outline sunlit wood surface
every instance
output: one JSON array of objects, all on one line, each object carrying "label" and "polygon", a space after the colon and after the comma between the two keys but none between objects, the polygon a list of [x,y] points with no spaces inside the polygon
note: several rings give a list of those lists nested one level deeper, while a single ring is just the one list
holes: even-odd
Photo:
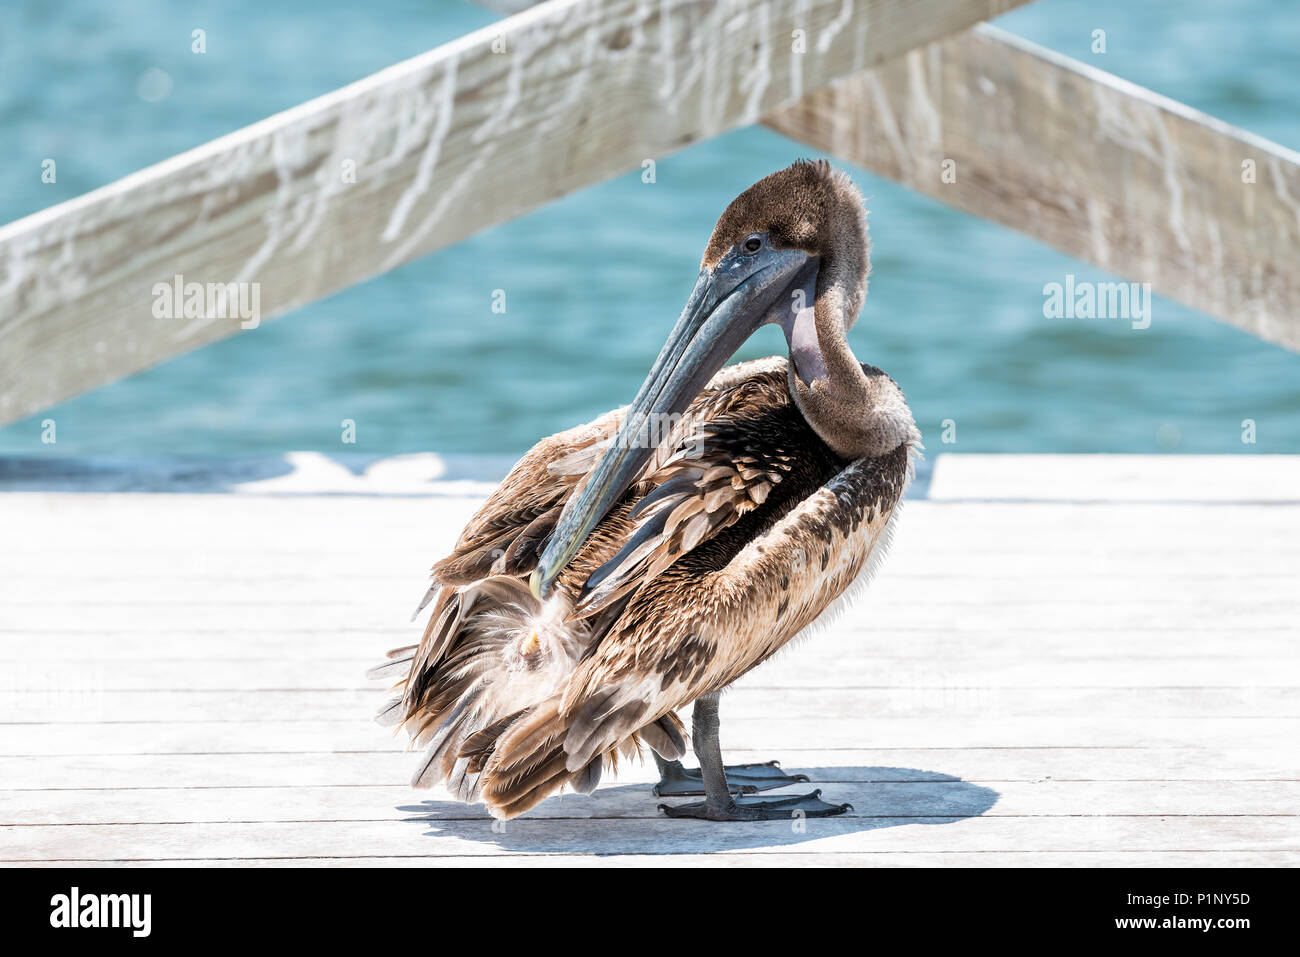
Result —
[{"label": "sunlit wood surface", "polygon": [[1300,458],[1241,455],[1228,457],[943,456],[905,509],[892,552],[867,596],[841,620],[752,674],[723,699],[723,739],[729,761],[777,759],[856,811],[838,819],[746,824],[668,820],[657,813],[650,767],[628,766],[590,797],[565,795],[497,831],[483,810],[405,786],[416,758],[370,719],[384,692],[361,674],[388,649],[419,636],[407,617],[424,589],[424,573],[476,506],[475,487],[393,486],[393,467],[324,494],[300,471],[207,495],[19,491],[0,495],[0,858],[5,862],[528,864],[560,856],[573,864],[655,862],[913,865],[1300,864],[1300,588]]}]

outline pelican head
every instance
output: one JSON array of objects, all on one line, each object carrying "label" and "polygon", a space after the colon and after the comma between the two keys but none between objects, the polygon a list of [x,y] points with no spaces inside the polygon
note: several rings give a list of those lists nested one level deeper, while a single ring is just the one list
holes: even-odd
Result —
[{"label": "pelican head", "polygon": [[770,322],[782,326],[790,350],[791,391],[808,392],[835,371],[826,346],[842,343],[865,298],[869,247],[861,195],[848,176],[833,169],[827,161],[800,161],[755,183],[736,198],[718,220],[705,251],[696,283],[671,333],[627,413],[618,434],[581,489],[567,504],[532,577],[532,589],[541,598],[583,544],[589,534],[636,480],[655,449],[644,439],[646,422],[683,412],[708,382],[758,328]]}]

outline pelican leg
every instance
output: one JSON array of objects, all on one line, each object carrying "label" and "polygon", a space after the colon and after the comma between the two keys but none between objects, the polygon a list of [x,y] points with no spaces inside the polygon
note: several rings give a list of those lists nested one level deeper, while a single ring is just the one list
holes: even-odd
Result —
[{"label": "pelican leg", "polygon": [[700,776],[706,797],[704,801],[675,806],[659,805],[659,809],[670,817],[687,817],[723,821],[789,820],[801,817],[826,817],[841,814],[853,809],[850,804],[834,805],[820,800],[820,789],[808,794],[770,800],[759,800],[743,796],[735,798],[721,757],[717,694],[702,697],[696,701],[693,716],[693,746],[700,763]]}]

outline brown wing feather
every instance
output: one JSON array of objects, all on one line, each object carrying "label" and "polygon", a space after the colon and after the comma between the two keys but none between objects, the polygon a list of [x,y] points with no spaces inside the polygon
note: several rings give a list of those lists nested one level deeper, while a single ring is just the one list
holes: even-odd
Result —
[{"label": "brown wing feather", "polygon": [[[543,439],[525,454],[469,521],[449,556],[434,564],[432,574],[436,585],[467,585],[493,574],[527,575],[536,567],[543,545],[570,496],[581,485],[620,424],[625,408],[619,408],[581,425]],[[680,457],[691,453],[699,424],[706,424],[731,408],[753,400],[751,395],[732,395],[734,387],[747,385],[756,377],[762,378],[762,389],[784,391],[785,361],[779,358],[758,360],[729,367],[716,375],[650,460],[638,485],[629,493],[629,506],[681,469]],[[616,509],[605,538],[625,532]],[[680,464],[668,469],[667,461],[678,456]],[[561,583],[578,577],[570,574]]]},{"label": "brown wing feather", "polygon": [[[886,456],[852,463],[798,502],[796,506],[760,534],[742,536],[745,543],[722,563],[708,555],[690,556],[636,595],[569,681],[564,711],[572,711],[598,690],[656,677],[660,693],[648,705],[649,710],[685,703],[729,685],[772,654],[815,619],[857,577],[873,554],[907,484],[910,452],[905,445]],[[688,586],[708,592],[687,605],[666,601]],[[656,641],[648,649],[638,639],[653,626]],[[726,557],[729,543],[721,538],[711,545]]]},{"label": "brown wing feather", "polygon": [[[796,457],[802,455],[807,460],[799,466],[805,494],[838,468],[838,462],[820,440],[808,430],[789,398],[783,373],[776,371],[754,375],[730,388],[712,394],[692,408],[693,430],[682,432],[669,456],[642,479],[647,491],[626,516],[638,525],[618,553],[590,576],[584,584],[575,613],[584,617],[603,609],[630,592],[642,588],[678,560],[764,504],[773,491],[796,470]],[[770,517],[780,512],[775,506],[767,511]]]}]

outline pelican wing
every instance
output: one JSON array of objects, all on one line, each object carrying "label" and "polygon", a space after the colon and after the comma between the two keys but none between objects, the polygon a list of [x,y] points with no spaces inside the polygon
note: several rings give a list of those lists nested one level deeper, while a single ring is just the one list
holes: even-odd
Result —
[{"label": "pelican wing", "polygon": [[[465,527],[450,555],[433,565],[434,586],[424,602],[432,598],[439,585],[469,585],[492,574],[527,575],[536,567],[541,551],[566,502],[585,479],[617,431],[626,407],[619,407],[586,424],[546,437],[525,454]],[[738,364],[720,371],[655,452],[633,494],[633,498],[692,468],[691,453],[703,438],[696,428],[725,413],[731,388],[766,373],[785,373],[785,359],[775,357]],[[672,465],[668,461],[683,452]],[[690,439],[683,449],[683,437]]]}]

